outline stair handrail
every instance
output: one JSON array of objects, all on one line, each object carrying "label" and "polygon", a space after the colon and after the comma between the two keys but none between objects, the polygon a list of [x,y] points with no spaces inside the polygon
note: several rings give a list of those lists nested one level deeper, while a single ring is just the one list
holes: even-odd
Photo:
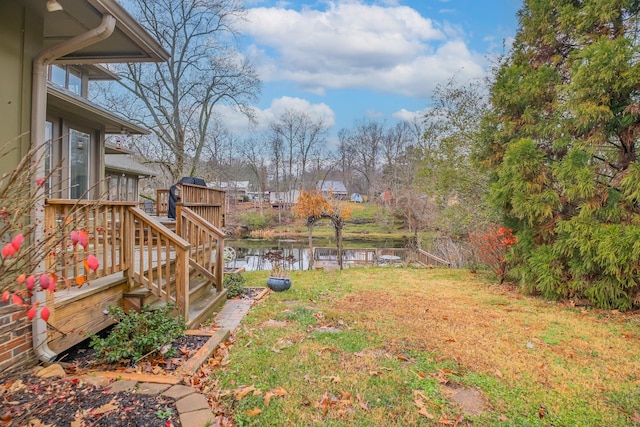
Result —
[{"label": "stair handrail", "polygon": [[[130,207],[131,219],[127,225],[127,231],[132,241],[136,238],[136,219],[139,223],[138,228],[139,243],[138,250],[138,263],[132,262],[132,271],[128,272],[127,276],[131,282],[134,278],[161,297],[165,302],[174,301],[177,311],[184,319],[188,319],[189,307],[189,269],[191,244],[185,240],[138,207]],[[168,265],[171,258],[171,247],[175,254],[175,296],[171,295]],[[147,251],[147,262],[148,268],[144,269],[144,247],[149,243],[144,241],[146,229],[150,231],[148,238],[152,241]],[[154,239],[164,240],[171,245],[162,246],[158,244],[152,248]],[[163,267],[167,269],[165,275],[166,288],[161,290],[162,280],[162,271]],[[157,267],[153,268],[153,256],[152,249],[157,253]],[[160,261],[163,257],[165,261],[165,266],[160,265]],[[158,277],[154,282],[154,270]]]},{"label": "stair handrail", "polygon": [[[417,254],[421,255],[427,259],[431,259],[435,261],[436,265],[442,264],[450,268],[451,264],[451,263],[437,256],[425,251],[421,249],[417,249]],[[419,262],[424,265],[430,265],[422,261],[419,258],[418,261]]]},{"label": "stair handrail", "polygon": [[[210,238],[216,242],[216,248],[215,261],[212,272],[208,266],[199,263],[193,258],[190,259],[190,265],[197,269],[215,283],[217,293],[221,292],[223,288],[224,262],[223,255],[225,233],[214,225],[192,210],[179,203],[176,206],[176,232],[182,237],[186,239],[186,229],[192,225],[198,227],[199,231],[204,233]],[[208,244],[205,238],[203,245]],[[193,246],[197,242],[191,242]],[[200,251],[200,248],[195,249]]]}]

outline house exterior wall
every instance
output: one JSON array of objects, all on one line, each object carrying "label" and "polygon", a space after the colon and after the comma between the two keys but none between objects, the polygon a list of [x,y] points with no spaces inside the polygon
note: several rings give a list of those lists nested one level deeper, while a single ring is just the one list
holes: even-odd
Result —
[{"label": "house exterior wall", "polygon": [[20,4],[20,0],[3,0],[0,9],[0,77],[0,143],[0,147],[10,143],[16,149],[0,159],[0,174],[11,171],[28,150],[30,145],[29,131],[30,127],[32,64],[32,58],[41,50],[43,22],[41,18]]},{"label": "house exterior wall", "polygon": [[[29,149],[30,142],[32,59],[41,49],[43,22],[39,16],[32,13],[17,0],[3,0],[0,9],[0,84],[0,145],[3,151],[14,149],[0,158],[0,175],[12,171]],[[0,372],[34,364],[37,360],[32,348],[32,333],[31,322],[27,319],[24,307],[0,303]]]},{"label": "house exterior wall", "polygon": [[8,304],[4,304],[0,302],[0,372],[7,370],[14,370],[24,366],[34,365],[37,360],[32,347],[32,330],[31,323],[28,319],[23,308]]}]

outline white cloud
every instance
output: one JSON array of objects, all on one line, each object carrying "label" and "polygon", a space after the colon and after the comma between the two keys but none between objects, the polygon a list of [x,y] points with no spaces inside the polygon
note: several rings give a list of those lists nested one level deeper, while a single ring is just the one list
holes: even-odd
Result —
[{"label": "white cloud", "polygon": [[254,107],[255,119],[256,123],[251,125],[246,117],[235,107],[222,105],[216,107],[216,114],[223,122],[226,127],[236,135],[245,136],[253,132],[258,132],[265,131],[269,128],[269,124],[275,120],[282,114],[288,110],[300,111],[306,113],[313,119],[323,119],[325,124],[329,127],[335,125],[335,114],[331,108],[325,103],[312,104],[306,99],[285,96],[284,97],[273,99],[270,106],[263,110]]},{"label": "white cloud", "polygon": [[242,32],[252,37],[255,43],[249,51],[258,67],[263,81],[295,81],[301,88],[322,95],[326,89],[368,88],[381,92],[421,97],[428,96],[434,86],[447,80],[456,72],[466,77],[476,77],[484,74],[482,62],[470,52],[462,40],[463,30],[445,23],[439,24],[406,6],[397,6],[395,0],[383,2],[390,6],[364,4],[361,0],[335,0],[326,2],[326,10],[314,10],[308,7],[301,10],[259,7],[248,10],[248,20],[243,25]]},{"label": "white cloud", "polygon": [[392,118],[393,117],[399,120],[409,122],[414,122],[415,119],[425,114],[426,110],[413,111],[409,111],[405,109],[402,109],[392,114]]}]

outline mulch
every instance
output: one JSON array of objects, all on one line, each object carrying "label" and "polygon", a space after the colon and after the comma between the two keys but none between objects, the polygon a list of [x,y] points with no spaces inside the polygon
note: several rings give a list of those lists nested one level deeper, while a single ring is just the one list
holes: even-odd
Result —
[{"label": "mulch", "polygon": [[21,426],[40,427],[44,426],[71,427],[89,426],[104,427],[154,426],[177,427],[181,426],[174,400],[158,396],[148,396],[124,392],[107,393],[104,388],[90,385],[76,378],[43,379],[31,374],[24,374],[0,383],[0,426]]},{"label": "mulch", "polygon": [[95,362],[95,351],[84,344],[75,347],[60,356],[61,362],[69,376],[64,378],[40,378],[31,373],[21,373],[0,379],[0,427],[17,426],[41,427],[45,426],[66,427],[108,427],[151,426],[180,427],[178,412],[173,399],[160,396],[148,396],[126,392],[108,393],[103,387],[93,385],[81,379],[80,375],[89,371],[104,370],[117,370],[146,373],[169,373],[177,368],[200,348],[211,337],[195,335],[186,335],[171,343],[177,356],[168,359],[156,358],[147,358],[136,364],[126,363],[118,365],[99,364]]}]

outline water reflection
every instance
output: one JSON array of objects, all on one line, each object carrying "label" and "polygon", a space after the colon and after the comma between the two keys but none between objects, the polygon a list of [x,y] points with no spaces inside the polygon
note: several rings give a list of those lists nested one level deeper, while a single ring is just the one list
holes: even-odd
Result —
[{"label": "water reflection", "polygon": [[[236,253],[236,257],[235,261],[228,263],[226,267],[243,268],[247,271],[266,270],[271,270],[271,263],[263,257],[266,252],[273,251],[282,251],[284,257],[292,256],[291,270],[307,270],[309,265],[309,252],[307,240],[295,240],[291,239],[273,240],[252,240],[248,239],[238,240],[233,240],[229,239],[225,241],[225,245],[233,248]],[[397,248],[403,248],[405,243],[403,240],[396,240],[388,239],[379,241],[345,241],[345,248],[350,247],[365,247],[372,248],[376,247]],[[335,243],[326,242],[321,239],[314,239],[314,247],[335,247]]]}]

